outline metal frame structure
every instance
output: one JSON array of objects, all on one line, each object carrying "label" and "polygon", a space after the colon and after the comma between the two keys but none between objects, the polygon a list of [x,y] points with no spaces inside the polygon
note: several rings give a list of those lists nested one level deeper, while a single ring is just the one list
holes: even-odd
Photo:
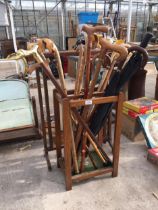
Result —
[{"label": "metal frame structure", "polygon": [[[69,0],[65,1],[61,0],[52,0],[54,1],[46,0],[12,0],[14,21],[16,33],[17,37],[25,37],[29,38],[30,35],[36,35],[40,37],[48,37],[52,38],[60,49],[66,48],[63,43],[64,38],[66,37],[71,35],[68,29],[69,27],[68,12],[71,12],[73,21],[77,24],[77,16],[78,12],[83,11],[99,11],[102,16],[107,16],[107,12],[111,10],[112,13],[118,12],[117,23],[117,29],[120,21],[124,20],[127,25],[128,11],[128,1],[123,1],[115,0],[117,1],[103,0]],[[140,0],[135,1],[133,0],[133,7],[132,24],[137,25],[136,41],[140,41],[142,35],[146,30],[148,23],[152,24],[152,16],[157,13],[158,9],[158,0],[152,1],[138,1]],[[62,22],[61,14],[63,14],[63,20]],[[63,34],[65,35],[63,39]]]}]

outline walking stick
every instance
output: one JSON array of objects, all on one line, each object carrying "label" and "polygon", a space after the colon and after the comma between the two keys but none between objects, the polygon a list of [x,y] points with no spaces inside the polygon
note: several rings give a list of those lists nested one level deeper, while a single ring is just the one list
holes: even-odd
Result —
[{"label": "walking stick", "polygon": [[[20,57],[27,57],[32,55],[36,62],[41,65],[44,69],[45,74],[49,77],[52,82],[59,93],[60,93],[63,98],[67,97],[67,95],[60,85],[59,85],[54,76],[51,72],[51,70],[46,59],[45,58],[43,54],[38,52],[38,45],[36,45],[30,50],[21,50],[17,51],[17,53],[19,56]],[[74,139],[72,138],[73,139],[72,146],[72,153],[75,169],[76,173],[79,173],[78,165],[77,161],[77,157],[75,147]],[[28,71],[30,70],[32,74],[32,70],[34,69],[28,69]],[[36,67],[39,65],[34,65],[34,67]]]},{"label": "walking stick", "polygon": [[66,85],[65,83],[63,70],[60,57],[59,52],[54,42],[51,40],[47,38],[43,38],[45,39],[40,39],[38,40],[39,52],[45,53],[44,52],[45,48],[46,49],[51,53],[53,53],[57,61],[57,67],[60,81],[61,85],[62,88],[64,93],[67,94]]},{"label": "walking stick", "polygon": [[81,85],[82,81],[85,68],[85,64],[84,53],[84,47],[81,43],[79,51],[79,58],[77,70],[76,77],[75,88],[74,95],[78,95],[80,93],[81,89]]},{"label": "walking stick", "polygon": [[85,62],[86,70],[85,75],[86,73],[84,84],[84,95],[86,99],[88,95],[88,90],[90,78],[90,61],[91,57],[92,41],[92,35],[95,33],[99,32],[103,33],[107,33],[109,29],[107,26],[99,26],[91,27],[93,26],[84,25],[82,29],[82,31],[84,31],[87,35],[87,41],[86,45]]},{"label": "walking stick", "polygon": [[124,47],[120,45],[116,44],[112,44],[108,42],[105,38],[100,38],[100,45],[104,48],[106,48],[106,50],[110,50],[111,51],[116,52],[119,54],[115,57],[114,55],[113,61],[111,65],[111,67],[107,74],[105,80],[103,77],[103,81],[101,81],[102,86],[99,86],[98,91],[102,91],[106,89],[107,85],[111,75],[112,75],[113,70],[116,63],[117,62],[119,63],[119,67],[121,67],[126,58],[127,58],[128,52],[127,48]]}]

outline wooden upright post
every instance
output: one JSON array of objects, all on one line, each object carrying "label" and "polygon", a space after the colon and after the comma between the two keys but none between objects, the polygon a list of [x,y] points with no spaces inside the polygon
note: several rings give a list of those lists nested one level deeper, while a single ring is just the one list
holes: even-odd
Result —
[{"label": "wooden upright post", "polygon": [[71,120],[70,107],[69,100],[70,99],[67,98],[63,99],[63,125],[64,131],[63,135],[64,139],[64,154],[65,174],[66,190],[71,190],[72,188],[72,180],[71,163],[71,149],[72,145],[71,124]]},{"label": "wooden upright post", "polygon": [[113,151],[113,169],[112,176],[115,177],[118,175],[118,169],[119,159],[120,143],[121,128],[121,124],[122,120],[121,121],[122,113],[122,109],[123,97],[123,93],[119,93],[117,105],[117,107],[115,126],[114,140]]},{"label": "wooden upright post", "polygon": [[62,156],[61,147],[61,133],[60,118],[60,112],[59,103],[56,97],[57,91],[55,88],[53,92],[54,106],[54,110],[55,126],[55,140],[56,138],[55,142],[56,146],[57,158],[57,164],[58,168],[60,167],[59,162],[59,160]]}]

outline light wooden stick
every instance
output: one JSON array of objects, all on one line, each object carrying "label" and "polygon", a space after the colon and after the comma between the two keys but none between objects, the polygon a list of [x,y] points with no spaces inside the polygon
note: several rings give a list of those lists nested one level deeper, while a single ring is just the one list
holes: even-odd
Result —
[{"label": "light wooden stick", "polygon": [[39,39],[38,41],[39,51],[43,53],[44,53],[45,49],[47,49],[50,53],[54,53],[55,57],[57,61],[57,67],[60,81],[62,89],[65,94],[67,94],[66,85],[64,77],[63,69],[62,66],[59,52],[54,42],[51,40],[47,38],[43,38],[45,39]]},{"label": "light wooden stick", "polygon": [[78,64],[76,77],[75,88],[74,94],[77,95],[79,94],[81,90],[81,86],[84,72],[85,66],[84,52],[84,48],[82,44],[80,45],[79,58]]},{"label": "light wooden stick", "polygon": [[106,164],[106,161],[99,150],[95,143],[87,132],[85,133],[87,134],[85,134],[89,140],[96,152],[104,164],[105,162]]}]

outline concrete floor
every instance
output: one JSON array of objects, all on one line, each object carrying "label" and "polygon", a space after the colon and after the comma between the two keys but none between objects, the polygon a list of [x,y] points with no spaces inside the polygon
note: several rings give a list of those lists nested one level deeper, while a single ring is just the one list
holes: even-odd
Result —
[{"label": "concrete floor", "polygon": [[[112,178],[108,175],[95,178],[73,185],[73,191],[65,192],[64,177],[61,171],[56,166],[56,156],[55,151],[50,153],[53,168],[52,172],[48,172],[45,159],[43,156],[43,149],[42,140],[22,143],[11,144],[0,146],[0,210],[83,210],[130,210],[142,210],[157,209],[158,199],[152,194],[154,193],[158,195],[158,183],[157,179],[158,171],[158,167],[147,161],[146,156],[147,148],[146,150],[145,141],[137,142],[132,142],[122,135],[121,140],[119,174],[117,178]],[[155,74],[151,74],[147,76],[146,91],[146,95],[152,97],[154,96]],[[21,151],[21,150],[25,145],[29,145],[28,149]],[[35,93],[36,89],[31,92]]]}]

